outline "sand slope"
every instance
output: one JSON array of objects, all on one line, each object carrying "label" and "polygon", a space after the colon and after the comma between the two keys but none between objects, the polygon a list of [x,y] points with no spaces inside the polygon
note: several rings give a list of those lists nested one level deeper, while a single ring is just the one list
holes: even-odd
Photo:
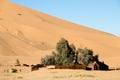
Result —
[{"label": "sand slope", "polygon": [[[8,64],[10,61],[14,62],[13,60],[19,57],[23,64],[25,62],[23,61],[34,63],[39,62],[38,60],[43,56],[47,54],[50,54],[55,48],[55,46],[58,40],[63,37],[68,40],[72,43],[76,45],[78,47],[87,47],[92,49],[96,52],[95,53],[100,55],[100,60],[103,60],[111,66],[120,66],[120,41],[120,37],[115,36],[104,32],[93,29],[80,25],[75,24],[70,22],[65,21],[49,15],[45,14],[41,12],[35,11],[31,9],[12,3],[4,0],[1,0],[0,3],[1,3],[0,10],[0,58],[1,56],[0,63],[1,63],[5,61],[8,61]],[[5,58],[6,56],[7,58],[7,59]]]}]

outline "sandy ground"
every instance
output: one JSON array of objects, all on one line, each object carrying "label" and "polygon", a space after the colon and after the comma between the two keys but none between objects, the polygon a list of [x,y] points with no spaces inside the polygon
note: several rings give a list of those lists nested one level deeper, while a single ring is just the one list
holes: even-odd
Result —
[{"label": "sandy ground", "polygon": [[24,76],[24,79],[27,80],[120,80],[120,74],[119,76],[120,72],[120,71],[91,71],[77,70],[72,70],[66,69],[68,70],[64,69],[66,70],[62,69],[64,70],[53,70],[55,69],[51,70],[41,69],[38,71],[36,71],[28,74]]},{"label": "sandy ground", "polygon": [[0,75],[0,80],[120,80],[120,71],[90,71],[80,70],[76,70],[62,69],[63,70],[59,69],[43,69],[45,68],[38,70],[40,71],[35,71],[28,73],[20,73],[22,74],[18,73],[4,74]]}]

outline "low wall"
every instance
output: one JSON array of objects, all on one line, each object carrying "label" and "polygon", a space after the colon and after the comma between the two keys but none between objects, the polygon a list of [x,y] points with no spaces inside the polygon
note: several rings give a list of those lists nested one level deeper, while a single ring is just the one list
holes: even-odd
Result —
[{"label": "low wall", "polygon": [[62,66],[55,66],[55,69],[82,69],[86,70],[86,66],[77,64],[70,64],[72,65]]}]

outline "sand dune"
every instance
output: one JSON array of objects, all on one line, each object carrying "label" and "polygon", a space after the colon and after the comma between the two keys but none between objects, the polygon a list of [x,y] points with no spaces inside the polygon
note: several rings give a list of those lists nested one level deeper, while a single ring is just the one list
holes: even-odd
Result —
[{"label": "sand dune", "polygon": [[[59,39],[63,37],[68,40],[72,43],[76,45],[78,47],[87,47],[92,49],[96,52],[95,53],[100,55],[100,60],[104,60],[105,62],[111,66],[120,66],[120,60],[120,37],[115,36],[108,33],[93,29],[89,28],[85,26],[79,25],[63,20],[57,18],[43,13],[41,12],[35,11],[31,9],[3,0],[1,0],[0,3],[1,7],[0,5],[0,49],[1,65],[3,61],[13,62],[16,58],[20,58],[23,64],[25,59],[26,62],[37,63],[35,62],[40,62],[36,60],[40,60],[41,57],[47,54],[50,54],[55,48],[56,44]],[[11,58],[11,57],[13,57],[12,61]],[[7,59],[5,58],[7,55]],[[29,59],[27,58],[28,56],[29,58]]]}]

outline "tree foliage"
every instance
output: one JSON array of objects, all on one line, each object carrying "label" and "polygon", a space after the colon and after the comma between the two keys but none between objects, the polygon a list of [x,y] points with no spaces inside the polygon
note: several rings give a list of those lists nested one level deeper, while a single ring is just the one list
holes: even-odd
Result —
[{"label": "tree foliage", "polygon": [[52,64],[57,65],[67,65],[71,64],[74,58],[75,48],[75,46],[73,45],[70,46],[68,42],[68,41],[63,38],[61,38],[61,40],[57,43],[56,48],[56,52],[57,50],[56,54],[54,51],[52,55],[53,56],[46,56],[46,57],[41,59],[41,62],[45,65],[54,65]]},{"label": "tree foliage", "polygon": [[76,46],[75,48],[74,44],[70,44],[69,46],[69,43],[66,39],[62,38],[61,39],[57,44],[56,47],[56,52],[53,52],[52,55],[48,56],[45,57],[41,59],[41,63],[45,65],[68,65],[72,63],[73,62],[75,62],[79,64],[87,65],[92,62],[94,61],[98,61],[98,56],[97,55],[93,56],[93,51],[91,49],[83,48],[85,49],[79,48],[76,50]]},{"label": "tree foliage", "polygon": [[83,48],[85,49],[79,48],[76,53],[77,58],[77,62],[80,64],[87,65],[90,63],[95,62],[93,61],[98,61],[98,56],[97,55],[93,56],[93,51],[91,49]]}]

